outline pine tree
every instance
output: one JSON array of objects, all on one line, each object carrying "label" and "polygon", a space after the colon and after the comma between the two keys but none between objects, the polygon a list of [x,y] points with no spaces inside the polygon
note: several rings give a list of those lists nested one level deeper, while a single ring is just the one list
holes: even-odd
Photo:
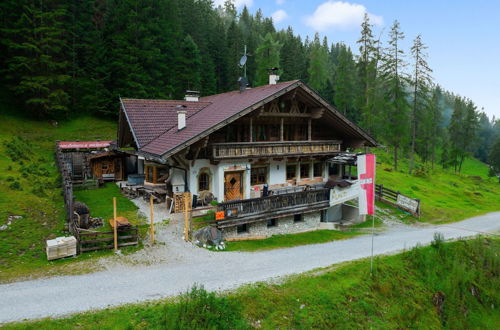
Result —
[{"label": "pine tree", "polygon": [[190,35],[187,35],[183,41],[181,45],[181,56],[180,63],[177,74],[178,79],[182,93],[183,93],[187,90],[195,90],[199,91],[201,88],[201,58],[200,53],[198,47]]},{"label": "pine tree", "polygon": [[66,116],[68,109],[69,97],[67,84],[70,77],[66,73],[68,63],[66,58],[67,52],[67,43],[65,31],[65,20],[67,12],[63,4],[55,0],[47,0],[42,2],[23,0],[18,3],[19,9],[19,16],[9,26],[5,26],[2,30],[2,41],[8,53],[5,65],[4,73],[10,89],[16,96],[22,100],[27,111],[36,118],[61,117]]},{"label": "pine tree", "polygon": [[384,122],[383,137],[394,149],[393,161],[395,170],[397,170],[399,149],[406,144],[408,137],[408,105],[406,89],[407,75],[403,70],[406,66],[404,59],[404,53],[401,47],[400,43],[404,38],[404,34],[400,29],[399,23],[395,21],[392,26],[389,35],[389,46],[385,49],[382,57],[381,76],[384,93],[384,102],[383,109],[380,109],[384,115]]},{"label": "pine tree", "polygon": [[[427,46],[422,42],[420,34],[415,39],[412,47],[411,48],[411,52],[414,60],[413,69],[412,86],[413,84],[413,99],[411,119],[411,143],[409,169],[409,174],[411,174],[414,167],[414,161],[417,138],[417,123],[423,120],[428,114],[426,113],[429,107],[429,92],[432,83],[431,70],[427,62],[427,54],[426,52]],[[427,143],[429,142],[424,140],[423,143]]]},{"label": "pine tree", "polygon": [[375,105],[376,101],[374,101],[377,78],[377,68],[379,55],[378,50],[379,45],[373,36],[372,29],[373,25],[370,23],[368,14],[365,13],[361,28],[361,35],[358,41],[360,55],[358,65],[358,74],[360,78],[360,96],[361,100],[359,102],[363,114],[363,118],[362,122],[369,134],[374,134],[375,130],[374,118],[375,116]]},{"label": "pine tree", "polygon": [[256,74],[257,81],[257,85],[264,85],[268,83],[268,70],[275,67],[279,66],[280,55],[280,51],[282,44],[277,41],[275,41],[271,33],[267,33],[264,38],[261,38],[261,42],[259,46],[256,51],[257,75]]},{"label": "pine tree", "polygon": [[309,57],[308,80],[310,86],[315,89],[320,93],[324,90],[327,85],[327,82],[330,76],[328,62],[328,49],[322,46],[319,39],[319,35],[320,34],[316,33],[313,43],[311,44],[311,48]]},{"label": "pine tree", "polygon": [[356,73],[355,62],[350,48],[342,44],[340,47],[338,57],[338,63],[335,68],[334,79],[334,104],[342,113],[355,122],[359,122],[359,117],[355,107],[355,99],[356,97],[355,90],[357,83],[355,79]]},{"label": "pine tree", "polygon": [[492,145],[491,149],[488,156],[488,163],[490,166],[490,176],[497,176],[499,180],[499,184],[500,182],[500,136],[496,138],[496,139]]}]

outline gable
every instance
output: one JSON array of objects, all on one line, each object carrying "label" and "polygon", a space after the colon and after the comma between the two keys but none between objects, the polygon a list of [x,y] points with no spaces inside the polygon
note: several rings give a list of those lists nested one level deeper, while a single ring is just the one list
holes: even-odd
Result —
[{"label": "gable", "polygon": [[[319,96],[316,92],[299,80],[262,86],[242,91],[236,91],[204,97],[198,102],[193,102],[166,100],[144,100],[122,99],[124,110],[132,132],[138,142],[137,148],[141,152],[165,158],[174,154],[240,118],[253,112],[258,112],[263,116],[286,116],[318,118],[325,119],[325,123],[352,140],[361,141],[368,146],[377,146],[376,141]],[[177,110],[187,110],[186,127],[181,130],[177,129]],[[282,113],[275,103],[284,99],[290,102],[290,114]]]}]

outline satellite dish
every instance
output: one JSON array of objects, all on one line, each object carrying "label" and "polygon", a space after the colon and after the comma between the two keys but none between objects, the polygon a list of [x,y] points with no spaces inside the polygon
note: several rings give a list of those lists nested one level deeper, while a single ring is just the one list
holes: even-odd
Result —
[{"label": "satellite dish", "polygon": [[247,60],[247,56],[245,55],[243,55],[240,59],[239,63],[241,67],[245,65]]}]

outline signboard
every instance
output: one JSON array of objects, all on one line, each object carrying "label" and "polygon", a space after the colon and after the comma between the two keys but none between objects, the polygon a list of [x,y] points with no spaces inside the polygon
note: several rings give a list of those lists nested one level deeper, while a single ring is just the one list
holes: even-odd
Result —
[{"label": "signboard", "polygon": [[337,187],[334,188],[330,190],[330,206],[332,206],[343,203],[355,198],[359,197],[360,191],[360,186],[358,182],[355,182],[355,183],[348,187],[343,188]]},{"label": "signboard", "polygon": [[398,194],[397,199],[397,204],[403,208],[416,214],[418,211],[419,205],[419,201],[414,199],[409,198],[400,194]]},{"label": "signboard", "polygon": [[109,147],[112,141],[62,141],[58,143],[58,147],[61,149],[91,149],[104,148]]},{"label": "signboard", "polygon": [[373,215],[375,209],[374,205],[375,199],[375,172],[376,158],[374,154],[365,154],[357,157],[358,177],[359,183],[361,187],[359,197],[359,215],[368,214]]},{"label": "signboard", "polygon": [[224,211],[219,211],[215,213],[215,219],[218,220],[223,220],[225,218],[225,214]]}]

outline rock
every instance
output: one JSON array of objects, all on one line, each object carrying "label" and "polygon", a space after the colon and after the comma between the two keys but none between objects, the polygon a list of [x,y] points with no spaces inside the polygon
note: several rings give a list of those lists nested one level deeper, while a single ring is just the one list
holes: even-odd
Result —
[{"label": "rock", "polygon": [[1,231],[8,229],[8,225],[2,225],[1,227],[0,225],[0,230],[3,230]]},{"label": "rock", "polygon": [[214,246],[218,249],[224,249],[225,245],[222,239],[222,232],[214,227],[208,226],[202,228],[198,230],[194,233],[194,241],[196,245],[201,247]]}]

